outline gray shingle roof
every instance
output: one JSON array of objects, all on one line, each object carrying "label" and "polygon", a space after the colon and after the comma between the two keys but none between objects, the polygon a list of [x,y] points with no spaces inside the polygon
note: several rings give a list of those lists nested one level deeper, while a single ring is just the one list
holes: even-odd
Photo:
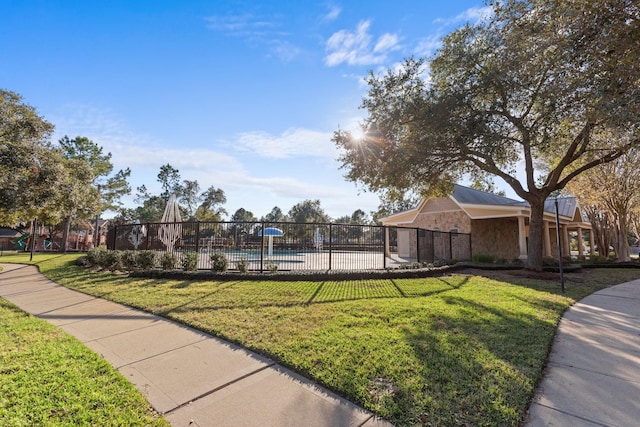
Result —
[{"label": "gray shingle roof", "polygon": [[516,200],[490,193],[466,187],[459,185],[455,185],[453,196],[456,201],[460,203],[467,204],[489,205],[508,206],[528,206],[527,202]]},{"label": "gray shingle roof", "polygon": [[[567,217],[573,217],[577,204],[576,198],[572,197],[562,197],[557,199],[558,203],[558,214]],[[555,206],[555,198],[550,198],[545,201],[545,211],[554,213],[554,215],[556,211]]]},{"label": "gray shingle roof", "polygon": [[[519,206],[528,207],[529,203],[525,201],[520,201],[478,190],[462,186],[456,184],[454,188],[453,197],[458,203],[465,204],[504,206]],[[569,217],[573,217],[577,204],[575,197],[563,197],[558,199],[558,211],[561,216]],[[544,209],[547,212],[555,214],[555,199],[546,199]]]}]

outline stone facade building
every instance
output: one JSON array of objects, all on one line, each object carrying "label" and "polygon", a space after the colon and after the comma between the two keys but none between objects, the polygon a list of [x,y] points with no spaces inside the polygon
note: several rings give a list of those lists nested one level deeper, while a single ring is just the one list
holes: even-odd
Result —
[{"label": "stone facade building", "polygon": [[[528,203],[465,187],[456,184],[453,194],[447,197],[423,200],[416,208],[389,216],[381,220],[384,225],[405,228],[419,228],[436,231],[466,233],[471,235],[471,255],[489,255],[499,260],[527,259],[527,242],[529,231],[530,209]],[[584,219],[576,198],[557,198],[561,241],[564,256],[570,254],[570,234],[574,235],[577,241],[578,256],[585,255],[585,232],[589,237],[589,253],[593,256],[594,246],[590,223]],[[545,204],[543,246],[543,256],[557,259],[558,253],[556,223],[556,199],[548,199]],[[403,247],[403,241],[410,238],[408,231],[404,233],[398,228],[398,246]]]}]

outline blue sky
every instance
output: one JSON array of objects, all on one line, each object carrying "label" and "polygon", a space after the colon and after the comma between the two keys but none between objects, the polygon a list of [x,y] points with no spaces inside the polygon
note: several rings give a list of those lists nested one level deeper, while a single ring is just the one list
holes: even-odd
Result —
[{"label": "blue sky", "polygon": [[454,29],[487,13],[482,0],[397,1],[110,1],[0,0],[0,87],[19,93],[56,127],[54,142],[63,136],[87,136],[113,155],[115,169],[130,167],[132,188],[144,184],[153,192],[160,192],[156,177],[161,165],[169,163],[179,170],[183,179],[197,179],[203,190],[212,185],[225,190],[229,215],[242,206],[260,217],[277,205],[285,212],[303,199],[320,199],[323,208],[332,217],[350,214],[355,210],[374,211],[379,203],[377,196],[344,179],[331,138],[334,129],[355,130],[364,112],[358,108],[366,89],[361,80],[371,70],[377,73],[396,66],[407,56],[429,56],[437,48],[439,39]]}]

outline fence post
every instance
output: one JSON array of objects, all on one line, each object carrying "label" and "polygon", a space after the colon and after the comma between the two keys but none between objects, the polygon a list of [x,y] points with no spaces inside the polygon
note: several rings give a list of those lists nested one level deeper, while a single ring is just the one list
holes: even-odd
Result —
[{"label": "fence post", "polygon": [[449,232],[449,250],[450,248],[449,256],[449,260],[453,260],[452,243],[452,234],[454,233]]},{"label": "fence post", "polygon": [[145,234],[145,246],[144,244],[145,250],[147,250],[149,249],[149,239],[150,229],[150,225],[147,221],[146,225],[146,229],[147,231]]},{"label": "fence post", "polygon": [[261,235],[260,256],[260,273],[263,273],[264,265],[264,239],[265,223],[261,221]]},{"label": "fence post", "polygon": [[200,260],[199,249],[199,229],[200,223],[201,222],[197,221],[195,227],[195,253],[197,254],[198,258],[198,264]]},{"label": "fence post", "polygon": [[433,261],[431,262],[435,262],[436,261],[435,242],[436,232],[434,231],[431,232],[432,238],[431,237],[432,245],[432,251],[433,257],[432,255]]},{"label": "fence post", "polygon": [[421,262],[420,255],[420,229],[418,228],[416,228],[416,248],[417,262],[419,263]]},{"label": "fence post", "polygon": [[333,230],[332,229],[332,223],[329,223],[329,265],[328,269],[331,270],[332,268],[332,240],[333,242],[332,234]]},{"label": "fence post", "polygon": [[383,269],[387,269],[387,248],[388,240],[387,242],[388,236],[388,226],[383,226],[383,234],[382,232],[383,238],[383,249],[382,253],[383,257]]},{"label": "fence post", "polygon": [[[117,230],[118,226],[116,223],[113,228],[113,246],[112,244],[113,250],[116,250],[117,246]],[[108,241],[109,237],[107,237],[107,239]],[[109,246],[107,242],[107,247]],[[52,247],[53,249],[53,244]]]}]

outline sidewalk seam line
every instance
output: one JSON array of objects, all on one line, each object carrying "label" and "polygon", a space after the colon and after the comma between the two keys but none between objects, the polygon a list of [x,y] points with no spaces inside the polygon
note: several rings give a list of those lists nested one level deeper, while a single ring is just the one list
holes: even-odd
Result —
[{"label": "sidewalk seam line", "polygon": [[373,414],[371,415],[364,420],[363,422],[358,425],[358,427],[362,427],[372,419],[374,418],[374,416]]},{"label": "sidewalk seam line", "polygon": [[245,379],[265,370],[277,365],[274,361],[273,363],[265,366],[241,376],[235,379],[206,392],[191,399],[186,402],[180,404],[173,408],[168,410],[161,413],[162,416],[167,415],[172,413],[192,403],[210,395],[220,390]]},{"label": "sidewalk seam line", "polygon": [[636,384],[640,384],[640,381],[615,375],[613,375],[589,369],[583,368],[577,366],[564,363],[553,362],[549,362],[548,365],[554,365],[559,367],[561,366],[586,372],[620,380],[627,382]]},{"label": "sidewalk seam line", "polygon": [[[202,337],[201,339],[193,342],[182,345],[181,346],[166,350],[137,360],[126,363],[117,367],[117,369],[130,366],[144,361],[152,359],[156,357],[170,353],[199,343],[206,340],[206,337]],[[99,340],[93,340],[94,343]]]},{"label": "sidewalk seam line", "polygon": [[544,404],[537,402],[535,404],[542,407],[561,413],[575,418],[579,419],[604,427],[611,427],[611,425],[609,424],[605,424],[601,421],[597,421],[583,417],[574,413],[563,410]]}]

